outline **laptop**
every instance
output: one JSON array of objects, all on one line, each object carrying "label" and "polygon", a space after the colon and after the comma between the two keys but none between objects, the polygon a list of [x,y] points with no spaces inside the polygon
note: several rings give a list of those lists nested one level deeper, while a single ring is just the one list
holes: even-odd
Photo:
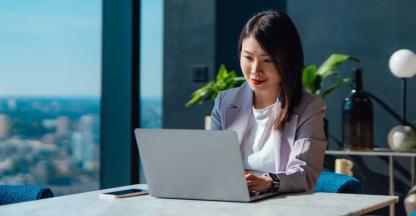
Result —
[{"label": "laptop", "polygon": [[248,202],[272,196],[277,194],[277,192],[262,193],[257,195],[253,192],[249,192],[245,178],[239,144],[237,134],[233,131],[218,130],[214,131],[200,130],[158,129],[136,129],[135,134],[144,171],[150,194],[155,197],[162,198],[194,199],[201,200],[231,201],[240,202]]}]

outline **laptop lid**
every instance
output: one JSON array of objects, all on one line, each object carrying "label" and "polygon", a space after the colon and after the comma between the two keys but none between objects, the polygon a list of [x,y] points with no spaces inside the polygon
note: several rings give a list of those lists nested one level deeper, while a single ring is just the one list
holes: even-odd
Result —
[{"label": "laptop lid", "polygon": [[162,129],[136,129],[135,132],[141,159],[150,194],[156,197],[211,200],[234,201],[239,201],[246,202],[250,201],[248,189],[246,184],[240,150],[237,136],[234,131],[221,131]]}]

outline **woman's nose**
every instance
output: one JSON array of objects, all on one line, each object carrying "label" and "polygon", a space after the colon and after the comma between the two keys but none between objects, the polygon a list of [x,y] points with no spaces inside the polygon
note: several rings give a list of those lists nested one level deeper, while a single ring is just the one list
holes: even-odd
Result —
[{"label": "woman's nose", "polygon": [[260,72],[261,72],[261,68],[258,61],[254,61],[252,65],[251,66],[251,74],[256,74]]}]

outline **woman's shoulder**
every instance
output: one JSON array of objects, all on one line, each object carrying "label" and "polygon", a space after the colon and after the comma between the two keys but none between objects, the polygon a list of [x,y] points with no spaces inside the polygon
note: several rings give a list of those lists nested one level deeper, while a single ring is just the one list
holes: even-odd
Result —
[{"label": "woman's shoulder", "polygon": [[218,110],[228,109],[242,106],[246,106],[247,104],[251,103],[251,95],[252,95],[250,87],[245,83],[244,83],[239,87],[237,87],[225,90],[220,92],[216,99],[216,101],[215,106],[216,106]]},{"label": "woman's shoulder", "polygon": [[318,110],[325,109],[326,107],[325,101],[318,95],[314,95],[309,93],[305,91],[304,90],[300,101],[298,106],[296,107],[294,112],[299,114],[302,113],[303,113],[309,110],[313,111],[314,110]]},{"label": "woman's shoulder", "polygon": [[232,88],[229,89],[225,90],[224,90],[219,93],[221,93],[223,97],[232,97],[238,94],[238,93],[241,89],[241,87],[236,87]]},{"label": "woman's shoulder", "polygon": [[244,96],[250,94],[250,90],[251,91],[247,83],[245,81],[241,86],[228,89],[220,92],[221,95],[223,100],[227,100],[228,101],[232,100],[237,97]]}]

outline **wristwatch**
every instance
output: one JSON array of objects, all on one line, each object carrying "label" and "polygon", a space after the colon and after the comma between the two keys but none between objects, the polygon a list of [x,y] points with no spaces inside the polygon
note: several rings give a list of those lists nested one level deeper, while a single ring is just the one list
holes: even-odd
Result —
[{"label": "wristwatch", "polygon": [[272,180],[272,184],[270,188],[269,187],[269,191],[274,192],[278,192],[280,185],[280,180],[277,175],[272,173],[268,173],[267,176],[269,176]]}]

